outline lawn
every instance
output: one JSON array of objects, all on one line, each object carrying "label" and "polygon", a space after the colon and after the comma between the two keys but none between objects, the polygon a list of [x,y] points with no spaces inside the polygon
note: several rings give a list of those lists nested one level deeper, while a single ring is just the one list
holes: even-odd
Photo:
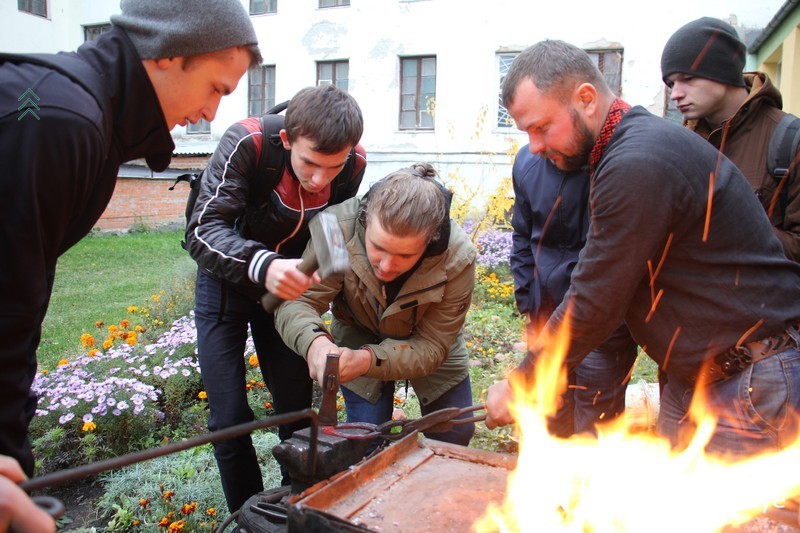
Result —
[{"label": "lawn", "polygon": [[82,333],[91,332],[96,321],[115,324],[128,316],[128,307],[150,305],[153,295],[164,289],[168,290],[178,280],[185,280],[191,276],[197,266],[181,245],[183,231],[134,233],[125,235],[93,235],[83,239],[60,258],[49,308],[43,324],[38,356],[40,367],[51,368],[64,357],[81,352],[80,337]]}]

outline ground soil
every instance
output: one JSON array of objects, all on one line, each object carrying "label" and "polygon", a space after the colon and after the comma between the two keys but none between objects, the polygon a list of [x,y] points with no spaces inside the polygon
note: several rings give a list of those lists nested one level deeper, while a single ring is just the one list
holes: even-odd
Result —
[{"label": "ground soil", "polygon": [[37,493],[55,498],[62,502],[65,507],[65,516],[59,521],[60,527],[59,531],[91,531],[92,527],[101,532],[106,525],[107,519],[101,520],[98,515],[96,502],[102,497],[104,490],[101,484],[94,480],[80,480],[69,484],[44,490]]}]

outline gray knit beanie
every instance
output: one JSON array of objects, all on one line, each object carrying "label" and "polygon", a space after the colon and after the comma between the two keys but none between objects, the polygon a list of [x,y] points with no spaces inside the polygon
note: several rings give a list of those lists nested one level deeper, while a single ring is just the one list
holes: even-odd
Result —
[{"label": "gray knit beanie", "polygon": [[745,83],[742,74],[745,62],[746,47],[739,37],[735,29],[729,24],[721,20],[709,17],[704,17],[686,24],[676,31],[668,40],[663,51],[661,61],[662,78],[667,84],[667,78],[674,73],[686,74],[708,79],[730,85],[744,87]]},{"label": "gray knit beanie", "polygon": [[239,0],[120,0],[121,14],[112,16],[110,22],[124,30],[133,43],[141,59],[154,59],[191,56],[225,49],[237,46],[257,44],[257,38],[248,13]]}]

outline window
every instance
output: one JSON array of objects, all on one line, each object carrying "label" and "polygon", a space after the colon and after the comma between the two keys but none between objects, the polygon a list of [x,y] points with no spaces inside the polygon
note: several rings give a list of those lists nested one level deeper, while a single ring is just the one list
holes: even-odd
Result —
[{"label": "window", "polygon": [[333,85],[345,91],[348,91],[349,73],[349,61],[328,61],[317,63],[317,86],[328,85]]},{"label": "window", "polygon": [[276,67],[274,66],[262,66],[254,67],[249,70],[249,75],[248,112],[249,116],[260,116],[266,113],[269,109],[275,105]]},{"label": "window", "polygon": [[399,129],[434,129],[434,122],[436,87],[436,57],[414,57],[412,58],[401,58],[400,122]]},{"label": "window", "polygon": [[18,0],[18,10],[29,13],[43,17],[47,17],[48,13],[47,8],[47,0]]},{"label": "window", "polygon": [[604,76],[609,87],[614,94],[618,96],[621,95],[622,87],[622,69],[623,49],[598,49],[596,50],[586,50],[600,71]]},{"label": "window", "polygon": [[671,92],[669,88],[665,86],[664,97],[665,98],[664,105],[664,118],[679,124],[683,124],[683,116],[677,108],[675,101],[670,98]]},{"label": "window", "polygon": [[498,104],[497,127],[507,127],[513,125],[513,121],[508,113],[507,109],[503,106],[502,99],[502,87],[504,80],[513,61],[517,54],[515,53],[502,53],[498,55],[498,71],[499,81]]},{"label": "window", "polygon": [[189,122],[186,127],[187,134],[210,134],[210,122],[202,117],[200,120],[193,124]]},{"label": "window", "polygon": [[350,6],[350,0],[319,0],[319,8],[337,7],[342,6]]},{"label": "window", "polygon": [[277,13],[277,0],[250,0],[250,15],[268,14]]},{"label": "window", "polygon": [[112,26],[109,22],[104,24],[88,25],[84,26],[84,38],[86,42],[93,40],[97,38],[104,33],[110,30]]}]

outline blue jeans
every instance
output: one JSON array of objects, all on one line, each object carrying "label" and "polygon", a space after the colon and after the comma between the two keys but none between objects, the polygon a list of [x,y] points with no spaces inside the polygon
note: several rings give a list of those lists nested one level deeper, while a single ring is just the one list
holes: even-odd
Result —
[{"label": "blue jeans", "polygon": [[[741,456],[779,449],[794,440],[798,434],[798,415],[800,411],[800,349],[791,348],[783,352],[754,363],[740,373],[708,385],[706,391],[711,412],[718,417],[718,424],[706,448],[707,453]],[[675,446],[686,445],[694,429],[692,421],[686,416],[695,390],[694,385],[670,375],[661,397],[657,431]]]},{"label": "blue jeans", "polygon": [[[286,346],[275,329],[273,315],[266,313],[255,299],[240,294],[224,283],[208,275],[201,269],[197,275],[195,317],[198,336],[198,358],[210,409],[208,428],[213,431],[251,421],[255,418],[247,400],[245,350],[249,323],[262,375],[271,395],[275,414],[289,413],[311,407],[313,387],[305,360]],[[214,452],[220,473],[224,493],[231,512],[237,511],[249,497],[264,489],[259,466],[250,435],[214,444]],[[308,420],[278,427],[280,440],[290,438],[293,432],[308,425]],[[283,484],[289,484],[288,476],[282,467]]]},{"label": "blue jeans", "polygon": [[626,327],[622,326],[617,330],[600,346],[588,355],[569,376],[569,390],[562,396],[563,404],[554,417],[548,420],[549,431],[555,436],[566,438],[573,434],[584,433],[596,435],[595,423],[610,420],[622,414],[625,408],[625,398],[628,376],[637,356],[637,346]]},{"label": "blue jeans", "polygon": [[[378,425],[391,420],[394,402],[395,381],[384,382],[379,399],[374,404],[342,386],[341,388],[345,401],[348,422],[365,422]],[[438,410],[451,407],[465,408],[471,406],[473,402],[470,379],[468,375],[464,380],[447,391],[434,401],[426,405],[420,404],[421,412],[423,416]],[[432,439],[467,446],[474,433],[475,423],[466,423],[461,425],[456,425],[449,431],[436,433],[424,432],[425,437]],[[466,413],[456,418],[470,418],[473,413]]]}]

